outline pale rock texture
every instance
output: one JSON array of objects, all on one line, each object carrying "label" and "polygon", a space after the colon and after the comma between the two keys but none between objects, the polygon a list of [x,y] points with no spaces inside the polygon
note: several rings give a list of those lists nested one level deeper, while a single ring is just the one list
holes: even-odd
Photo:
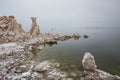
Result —
[{"label": "pale rock texture", "polygon": [[38,72],[44,72],[49,70],[53,68],[53,64],[48,61],[44,61],[39,64],[35,66],[34,70]]},{"label": "pale rock texture", "polygon": [[14,16],[1,16],[0,19],[0,42],[13,42],[18,40],[21,36],[22,35],[26,32],[22,29],[21,23],[20,25],[16,20]]},{"label": "pale rock texture", "polygon": [[90,55],[92,54],[88,52],[86,52],[84,56],[82,62],[82,66],[83,64],[84,69],[95,71],[97,67],[96,63],[95,62],[94,56]]},{"label": "pale rock texture", "polygon": [[4,32],[13,32],[17,35],[22,34],[20,33],[24,33],[24,30],[22,28],[21,24],[20,24],[16,21],[14,16],[3,16],[1,17],[0,18],[0,30]]},{"label": "pale rock texture", "polygon": [[36,17],[31,17],[32,21],[32,25],[30,31],[29,30],[30,35],[35,35],[35,36],[40,34],[39,26],[37,24],[36,18],[37,19]]},{"label": "pale rock texture", "polygon": [[79,80],[120,80],[120,77],[116,75],[113,75],[101,70],[97,69],[97,65],[96,65],[94,57],[91,53],[87,52],[86,52],[83,58],[82,63],[83,67],[85,70],[84,71],[85,77],[84,77]]}]

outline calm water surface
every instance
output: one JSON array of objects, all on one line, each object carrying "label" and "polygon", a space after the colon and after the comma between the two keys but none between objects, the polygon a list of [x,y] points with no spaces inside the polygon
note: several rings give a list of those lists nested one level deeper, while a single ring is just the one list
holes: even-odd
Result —
[{"label": "calm water surface", "polygon": [[[43,51],[38,52],[36,57],[39,59],[45,60],[49,60],[53,59],[60,63],[64,66],[69,66],[73,65],[79,69],[82,70],[82,64],[81,64],[83,56],[85,52],[91,52],[94,56],[99,69],[101,69],[110,72],[110,73],[120,75],[120,31],[119,33],[120,29],[118,28],[111,28],[107,29],[101,28],[91,28],[87,29],[87,28],[82,29],[82,27],[79,31],[79,32],[81,35],[86,34],[90,35],[88,36],[90,37],[86,39],[82,37],[78,40],[71,39],[66,41],[61,42],[60,40],[57,45],[47,46],[42,50]],[[72,31],[71,32],[72,34]]]}]

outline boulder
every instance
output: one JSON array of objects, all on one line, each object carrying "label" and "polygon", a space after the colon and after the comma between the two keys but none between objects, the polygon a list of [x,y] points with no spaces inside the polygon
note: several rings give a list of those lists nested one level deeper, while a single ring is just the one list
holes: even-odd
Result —
[{"label": "boulder", "polygon": [[94,56],[90,55],[92,54],[88,52],[86,52],[83,58],[82,63],[84,69],[94,71],[96,70],[97,66],[95,62]]},{"label": "boulder", "polygon": [[113,75],[101,70],[97,69],[97,66],[95,62],[94,56],[92,56],[92,54],[88,52],[86,52],[83,58],[82,63],[84,70],[85,68],[84,73],[85,77],[84,77],[79,80],[120,80],[120,77],[116,75]]},{"label": "boulder", "polygon": [[34,71],[39,72],[45,72],[50,70],[54,68],[54,67],[53,63],[52,63],[48,61],[44,61],[35,66]]}]

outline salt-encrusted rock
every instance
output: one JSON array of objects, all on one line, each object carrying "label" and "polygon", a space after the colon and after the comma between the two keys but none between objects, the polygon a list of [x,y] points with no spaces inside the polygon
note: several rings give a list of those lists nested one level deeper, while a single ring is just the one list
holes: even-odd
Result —
[{"label": "salt-encrusted rock", "polygon": [[61,78],[66,77],[66,73],[60,71],[56,69],[54,69],[47,74],[48,78],[46,79],[51,80],[59,80]]},{"label": "salt-encrusted rock", "polygon": [[29,70],[30,66],[31,65],[22,65],[20,66],[16,66],[16,68],[15,66],[16,72],[20,73],[18,72],[27,72]]},{"label": "salt-encrusted rock", "polygon": [[88,70],[84,71],[84,73],[86,76],[85,77],[80,79],[81,80],[120,80],[120,77],[119,76],[115,76],[108,73],[104,71],[97,69],[95,72],[87,71]]},{"label": "salt-encrusted rock", "polygon": [[32,21],[32,25],[30,31],[29,30],[30,35],[39,35],[40,33],[39,26],[37,24],[36,18],[37,19],[36,17],[31,17]]},{"label": "salt-encrusted rock", "polygon": [[88,70],[95,71],[97,67],[96,63],[95,62],[94,56],[90,55],[92,54],[88,52],[86,52],[83,58],[82,62],[83,68]]},{"label": "salt-encrusted rock", "polygon": [[120,80],[120,77],[116,75],[113,75],[101,70],[97,69],[97,66],[95,62],[94,56],[92,56],[92,54],[88,52],[86,52],[83,58],[82,63],[83,66],[85,70],[84,71],[85,77],[84,77],[79,80]]},{"label": "salt-encrusted rock", "polygon": [[34,71],[41,72],[49,71],[49,70],[53,69],[54,65],[54,64],[48,61],[44,61],[35,66]]},{"label": "salt-encrusted rock", "polygon": [[[22,28],[21,24],[19,24],[16,20],[14,16],[1,16],[0,19],[0,42],[11,42],[18,41],[19,37],[22,37],[18,35],[21,35],[25,33],[23,29]],[[17,39],[16,37],[17,35]]]},{"label": "salt-encrusted rock", "polygon": [[57,69],[58,68],[60,67],[60,63],[54,63],[54,65]]},{"label": "salt-encrusted rock", "polygon": [[77,32],[78,33],[74,33],[73,36],[74,39],[79,39],[80,38],[80,34]]},{"label": "salt-encrusted rock", "polygon": [[21,24],[20,24],[16,21],[14,16],[3,16],[1,17],[0,18],[0,30],[4,32],[8,32],[9,34],[10,31],[13,32],[18,35],[19,34],[24,33],[24,30],[22,28]]},{"label": "salt-encrusted rock", "polygon": [[29,51],[32,51],[34,48],[34,46],[30,45],[28,48]]},{"label": "salt-encrusted rock", "polygon": [[67,78],[64,80],[74,80],[71,78]]},{"label": "salt-encrusted rock", "polygon": [[6,55],[10,56],[13,55],[13,50],[8,50],[6,53]]},{"label": "salt-encrusted rock", "polygon": [[31,76],[33,80],[40,80],[44,77],[42,73],[40,73],[34,72],[34,74],[33,72]]},{"label": "salt-encrusted rock", "polygon": [[22,73],[21,77],[22,76],[23,77],[27,77],[31,76],[33,67],[35,66],[33,65],[31,65],[30,69],[26,72]]},{"label": "salt-encrusted rock", "polygon": [[42,50],[44,48],[42,46],[38,46],[37,48],[38,50]]}]

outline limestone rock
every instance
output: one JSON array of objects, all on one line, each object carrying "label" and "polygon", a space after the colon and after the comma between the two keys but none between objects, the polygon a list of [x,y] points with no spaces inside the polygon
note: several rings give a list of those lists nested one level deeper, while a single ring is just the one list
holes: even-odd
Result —
[{"label": "limestone rock", "polygon": [[59,80],[61,78],[66,77],[66,73],[60,71],[56,69],[54,69],[47,74],[48,78],[48,80]]},{"label": "limestone rock", "polygon": [[115,75],[110,74],[104,71],[97,69],[97,66],[95,62],[94,56],[92,56],[92,54],[88,52],[86,52],[83,58],[82,63],[85,70],[84,69],[84,73],[86,76],[85,77],[80,79],[81,80],[120,80],[120,77]]},{"label": "limestone rock", "polygon": [[54,63],[54,65],[57,69],[58,68],[60,67],[60,63]]},{"label": "limestone rock", "polygon": [[73,38],[77,40],[78,38],[79,40],[80,36],[78,32],[73,34]]},{"label": "limestone rock", "polygon": [[37,24],[36,18],[37,19],[36,17],[31,17],[32,21],[32,25],[30,31],[29,30],[30,35],[39,35],[40,33],[39,26]]},{"label": "limestone rock", "polygon": [[6,53],[6,55],[10,56],[13,55],[13,51],[12,50],[8,50]]},{"label": "limestone rock", "polygon": [[65,80],[74,80],[72,78],[68,78]]},{"label": "limestone rock", "polygon": [[[18,40],[20,36],[17,35],[19,35],[21,35],[25,33],[23,29],[22,28],[21,24],[19,24],[16,20],[14,16],[1,16],[0,19],[0,39],[1,37],[0,42],[11,42],[18,41]],[[16,40],[16,35],[17,37],[17,38]]]},{"label": "limestone rock", "polygon": [[31,76],[32,76],[33,80],[41,80],[43,78],[43,74],[41,73],[34,72]]},{"label": "limestone rock", "polygon": [[44,72],[49,70],[53,68],[54,66],[51,62],[47,61],[44,61],[35,66],[34,70],[38,72]]},{"label": "limestone rock", "polygon": [[82,64],[84,68],[85,69],[89,70],[94,71],[96,70],[97,66],[95,62],[94,56],[90,55],[92,54],[88,52],[86,52],[83,58],[82,63]]},{"label": "limestone rock", "polygon": [[24,33],[24,31],[21,26],[21,24],[20,24],[16,21],[14,16],[4,16],[0,17],[0,30],[6,32],[10,32],[11,31],[16,33],[14,34],[23,33]]},{"label": "limestone rock", "polygon": [[84,71],[84,73],[86,76],[85,77],[80,79],[81,80],[120,80],[120,77],[119,76],[115,76],[108,73],[104,71],[98,69],[94,72],[88,71]]}]

